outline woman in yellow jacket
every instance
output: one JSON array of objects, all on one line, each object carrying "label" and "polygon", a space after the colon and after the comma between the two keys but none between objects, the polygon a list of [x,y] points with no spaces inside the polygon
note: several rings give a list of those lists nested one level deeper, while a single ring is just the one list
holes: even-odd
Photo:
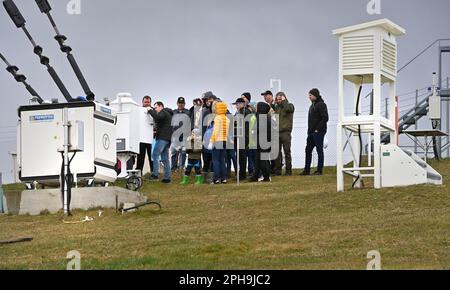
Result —
[{"label": "woman in yellow jacket", "polygon": [[213,132],[210,141],[209,148],[212,149],[213,161],[214,176],[213,180],[213,184],[227,183],[226,153],[227,142],[228,138],[230,122],[229,118],[227,116],[228,111],[227,106],[224,102],[216,102],[213,107],[213,113],[215,113]]}]

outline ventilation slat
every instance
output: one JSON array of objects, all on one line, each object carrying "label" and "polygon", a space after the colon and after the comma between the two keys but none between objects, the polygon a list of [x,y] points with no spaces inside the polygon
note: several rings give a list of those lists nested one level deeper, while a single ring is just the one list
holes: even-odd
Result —
[{"label": "ventilation slat", "polygon": [[370,35],[368,36],[360,36],[344,37],[343,42],[343,69],[347,70],[358,69],[368,69],[373,68],[374,48],[374,37]]}]

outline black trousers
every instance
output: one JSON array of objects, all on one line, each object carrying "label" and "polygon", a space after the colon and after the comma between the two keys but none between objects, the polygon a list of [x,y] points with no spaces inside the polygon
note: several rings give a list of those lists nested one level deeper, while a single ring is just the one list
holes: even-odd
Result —
[{"label": "black trousers", "polygon": [[270,178],[271,169],[270,160],[262,160],[261,156],[262,152],[259,148],[256,152],[255,168],[254,173],[252,179],[257,180],[262,175],[264,178],[266,180]]},{"label": "black trousers", "polygon": [[137,164],[136,169],[139,170],[143,171],[144,164],[145,162],[145,158],[146,154],[147,154],[150,164],[151,171],[153,171],[152,152],[152,144],[140,143],[140,149],[139,153],[137,157]]},{"label": "black trousers", "polygon": [[239,175],[240,179],[246,179],[247,177],[247,164],[248,150],[246,149],[239,149],[239,161],[238,159],[239,165]]},{"label": "black trousers", "polygon": [[311,167],[313,150],[315,147],[318,155],[318,165],[317,170],[321,172],[323,170],[324,164],[324,148],[323,150],[324,143],[325,133],[313,133],[308,135],[307,141],[307,145],[305,151],[305,171],[309,172]]},{"label": "black trousers", "polygon": [[205,150],[204,149],[202,153],[203,163],[203,172],[205,173],[209,173],[213,171],[212,162],[212,153]]}]

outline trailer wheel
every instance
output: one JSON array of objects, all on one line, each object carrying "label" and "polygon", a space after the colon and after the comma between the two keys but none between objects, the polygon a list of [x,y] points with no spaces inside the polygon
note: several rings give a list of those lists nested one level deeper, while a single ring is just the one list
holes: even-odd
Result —
[{"label": "trailer wheel", "polygon": [[135,176],[130,176],[127,181],[126,188],[133,191],[137,191],[142,185],[142,178]]}]

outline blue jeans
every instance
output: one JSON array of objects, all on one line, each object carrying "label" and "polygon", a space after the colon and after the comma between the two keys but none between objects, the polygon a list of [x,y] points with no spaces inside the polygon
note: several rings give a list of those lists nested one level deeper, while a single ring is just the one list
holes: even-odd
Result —
[{"label": "blue jeans", "polygon": [[231,177],[231,170],[232,164],[236,173],[237,171],[237,159],[236,150],[234,149],[227,149],[226,152],[226,157],[227,175],[229,177]]},{"label": "blue jeans", "polygon": [[161,157],[161,161],[163,162],[164,168],[164,179],[166,180],[170,180],[171,178],[171,172],[169,158],[169,142],[164,140],[156,140],[152,156],[153,158],[153,170],[152,175],[155,177],[159,177],[159,170],[160,164],[159,157]]},{"label": "blue jeans", "polygon": [[305,171],[309,172],[311,167],[312,159],[312,152],[315,147],[318,155],[318,166],[317,170],[322,172],[324,165],[324,156],[323,145],[324,141],[325,133],[313,133],[308,135],[307,142],[306,150],[305,151],[306,155],[305,160]]},{"label": "blue jeans", "polygon": [[248,171],[250,175],[252,175],[254,171],[255,167],[256,155],[256,149],[249,149],[247,155],[248,153]]},{"label": "blue jeans", "polygon": [[171,155],[172,153],[171,162],[171,170],[174,171],[180,168],[184,168],[186,163],[186,151],[182,149],[177,150],[173,147],[171,147]]},{"label": "blue jeans", "polygon": [[214,174],[214,181],[220,181],[227,180],[227,173],[226,160],[227,150],[225,149],[218,149],[214,148],[212,151],[213,162]]}]

